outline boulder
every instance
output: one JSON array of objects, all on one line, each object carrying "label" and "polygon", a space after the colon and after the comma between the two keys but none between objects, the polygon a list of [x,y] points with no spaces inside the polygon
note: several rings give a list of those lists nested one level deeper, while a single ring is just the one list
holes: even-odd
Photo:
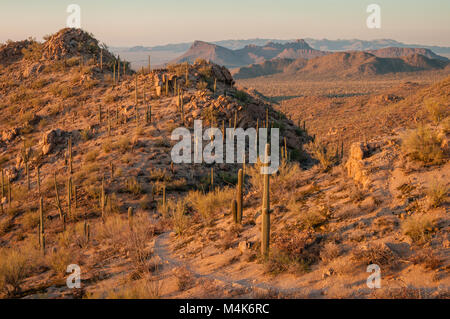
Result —
[{"label": "boulder", "polygon": [[8,143],[10,142],[16,137],[20,134],[20,129],[16,127],[17,128],[13,128],[5,130],[2,132],[1,139],[4,143]]},{"label": "boulder", "polygon": [[60,129],[52,129],[44,134],[39,144],[42,146],[42,155],[46,155],[50,153],[56,149],[58,145],[64,145],[66,144],[67,132],[64,131]]}]

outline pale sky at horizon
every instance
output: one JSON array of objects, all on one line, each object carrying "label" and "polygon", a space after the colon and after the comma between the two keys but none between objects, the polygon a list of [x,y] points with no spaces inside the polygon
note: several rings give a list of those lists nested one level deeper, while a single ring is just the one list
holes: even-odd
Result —
[{"label": "pale sky at horizon", "polygon": [[[213,41],[232,39],[267,38],[285,39],[302,38],[350,39],[355,38],[366,40],[388,38],[407,43],[416,44],[450,46],[450,0],[340,0],[318,0],[314,1],[294,0],[229,0],[225,1],[203,0],[176,1],[172,0],[157,1],[153,0],[131,0],[125,1],[111,0],[0,0],[0,43],[9,39],[22,40],[31,36],[41,40],[44,35],[54,33],[65,27],[68,14],[65,10],[70,3],[78,4],[81,8],[81,23],[83,29],[94,34],[96,38],[110,46],[132,46],[139,45],[150,46],[170,43],[189,42],[194,40]],[[381,29],[368,29],[366,25],[367,16],[366,7],[373,2],[381,6]]]}]

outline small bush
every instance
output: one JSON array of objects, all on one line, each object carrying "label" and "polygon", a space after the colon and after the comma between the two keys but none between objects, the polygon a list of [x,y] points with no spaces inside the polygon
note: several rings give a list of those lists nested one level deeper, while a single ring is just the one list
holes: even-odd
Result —
[{"label": "small bush", "polygon": [[324,246],[320,253],[320,257],[321,259],[324,263],[328,263],[340,256],[341,252],[341,248],[336,243],[332,242],[327,242]]},{"label": "small bush", "polygon": [[397,258],[389,248],[380,244],[373,245],[369,245],[368,247],[360,247],[352,252],[352,260],[361,262],[366,265],[375,264],[386,267],[394,267],[397,263]]},{"label": "small bush", "polygon": [[185,214],[186,210],[186,204],[184,200],[178,200],[176,203],[175,209],[173,211],[171,215],[172,225],[173,223],[173,229],[176,235],[181,235],[185,232],[188,227],[189,223],[189,219],[188,218]]},{"label": "small bush", "polygon": [[333,152],[333,151],[324,144],[319,141],[315,141],[312,145],[312,150],[315,157],[319,161],[323,171],[328,171],[337,162],[336,151]]},{"label": "small bush", "polygon": [[304,273],[309,271],[311,265],[317,261],[319,257],[319,247],[316,245],[317,237],[311,233],[305,232],[286,232],[275,237],[273,247],[265,264],[266,271],[273,274],[277,274],[282,272],[289,271],[295,273]]},{"label": "small bush", "polygon": [[207,82],[203,81],[199,81],[197,84],[197,89],[200,90],[204,90],[206,89],[208,85]]},{"label": "small bush", "polygon": [[445,155],[441,147],[441,141],[435,132],[430,129],[422,125],[416,129],[411,131],[404,136],[402,146],[403,151],[413,159],[424,162],[426,164],[441,164],[445,157]]},{"label": "small bush", "polygon": [[431,207],[435,208],[438,207],[445,202],[449,189],[445,184],[435,181],[434,181],[429,188],[427,192],[427,196]]},{"label": "small bush", "polygon": [[432,216],[426,215],[413,215],[409,217],[403,222],[402,227],[403,233],[408,236],[416,243],[423,243],[429,239],[433,230],[434,224],[434,220]]},{"label": "small bush", "polygon": [[441,120],[445,118],[448,111],[449,106],[444,104],[439,101],[432,99],[427,99],[424,104],[424,107],[428,114],[430,118],[430,120],[437,124],[441,122]]},{"label": "small bush", "polygon": [[31,272],[36,264],[40,261],[39,252],[29,241],[23,245],[19,247],[0,249],[0,292],[4,292],[8,295],[14,295],[21,291],[21,286],[24,280]]}]

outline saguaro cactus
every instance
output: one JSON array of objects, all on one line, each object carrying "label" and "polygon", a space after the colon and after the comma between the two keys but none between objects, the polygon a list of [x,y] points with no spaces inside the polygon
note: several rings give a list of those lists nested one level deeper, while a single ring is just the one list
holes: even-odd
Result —
[{"label": "saguaro cactus", "polygon": [[241,223],[242,219],[243,211],[243,170],[241,169],[239,169],[238,174],[238,181],[236,198],[237,204],[237,223]]},{"label": "saguaro cactus", "polygon": [[84,225],[84,235],[86,243],[88,243],[90,238],[90,226],[85,220]]},{"label": "saguaro cactus", "polygon": [[100,54],[100,69],[103,70],[103,50],[101,47]]},{"label": "saguaro cactus", "polygon": [[130,207],[128,209],[128,218],[129,228],[132,229],[133,225],[133,209],[134,208]]},{"label": "saguaro cactus", "polygon": [[5,188],[4,173],[4,169],[1,169],[1,190],[2,198],[6,197],[5,196]]},{"label": "saguaro cactus", "polygon": [[8,179],[8,186],[7,184],[8,190],[8,204],[9,208],[11,208],[12,202],[12,189],[10,177],[8,175],[7,181]]},{"label": "saguaro cactus", "polygon": [[45,236],[44,231],[45,233],[44,226],[44,213],[43,202],[43,198],[41,195],[39,205],[39,218],[40,222],[39,227],[39,243],[42,253],[45,254]]},{"label": "saguaro cactus", "polygon": [[56,193],[56,203],[60,219],[63,221],[65,221],[62,210],[60,201],[58,189],[57,185],[56,172],[54,175],[55,195]]},{"label": "saguaro cactus", "polygon": [[237,203],[235,199],[234,198],[231,204],[231,211],[234,224],[235,223],[239,222],[238,221],[237,210]]},{"label": "saguaro cactus", "polygon": [[[267,170],[263,175],[264,185],[263,195],[262,210],[262,219],[261,242],[261,253],[263,256],[267,256],[269,252],[270,238],[270,209],[269,186],[270,188],[269,181],[269,175]],[[268,167],[269,151],[270,146],[266,143],[265,154],[265,166]]]},{"label": "saguaro cactus", "polygon": [[67,186],[67,206],[68,208],[67,213],[69,218],[72,218],[72,206],[71,208],[72,202],[72,178],[73,177],[69,176]]},{"label": "saguaro cactus", "polygon": [[102,222],[105,222],[105,210],[106,202],[105,193],[104,184],[104,180],[102,180],[101,189],[101,196],[100,200],[101,212]]},{"label": "saguaro cactus", "polygon": [[40,169],[38,165],[36,167],[36,177],[37,181],[38,193],[41,194],[40,179]]},{"label": "saguaro cactus", "polygon": [[[72,174],[73,170],[73,164],[72,147],[72,139],[70,136],[68,142],[69,161],[69,174]],[[100,115],[101,113],[101,108],[100,110]],[[100,116],[101,118],[101,115]],[[100,120],[101,122],[101,119]]]},{"label": "saguaro cactus", "polygon": [[137,105],[138,101],[138,81],[137,72],[135,75],[135,105]]}]

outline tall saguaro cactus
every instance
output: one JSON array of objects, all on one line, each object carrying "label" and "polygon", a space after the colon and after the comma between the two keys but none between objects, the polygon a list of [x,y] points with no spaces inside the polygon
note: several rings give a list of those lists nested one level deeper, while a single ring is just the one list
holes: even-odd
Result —
[{"label": "tall saguaro cactus", "polygon": [[238,219],[237,212],[237,203],[236,199],[233,199],[232,203],[231,204],[231,211],[233,219],[233,222],[236,223],[238,222],[237,217]]},{"label": "tall saguaro cactus", "polygon": [[38,164],[36,167],[36,177],[37,181],[38,193],[41,194],[40,176],[40,169]]},{"label": "tall saguaro cactus", "polygon": [[[266,170],[263,175],[264,185],[263,195],[262,210],[262,218],[261,241],[261,253],[263,256],[267,256],[269,252],[270,238],[270,207],[269,186],[270,188],[269,181],[269,174]],[[270,146],[266,143],[265,154],[265,166],[268,167],[269,151]]]},{"label": "tall saguaro cactus", "polygon": [[239,169],[238,174],[238,181],[236,198],[237,202],[237,223],[241,223],[242,222],[243,208],[243,170],[241,169]]},{"label": "tall saguaro cactus", "polygon": [[44,213],[43,202],[43,198],[41,195],[39,205],[39,222],[40,220],[39,227],[39,243],[42,253],[45,254],[45,239],[44,220]]},{"label": "tall saguaro cactus", "polygon": [[130,207],[128,209],[128,218],[129,228],[132,229],[133,227],[133,209],[134,208]]},{"label": "tall saguaro cactus", "polygon": [[5,196],[5,188],[4,173],[4,169],[2,169],[1,172],[1,195],[3,199]]}]

